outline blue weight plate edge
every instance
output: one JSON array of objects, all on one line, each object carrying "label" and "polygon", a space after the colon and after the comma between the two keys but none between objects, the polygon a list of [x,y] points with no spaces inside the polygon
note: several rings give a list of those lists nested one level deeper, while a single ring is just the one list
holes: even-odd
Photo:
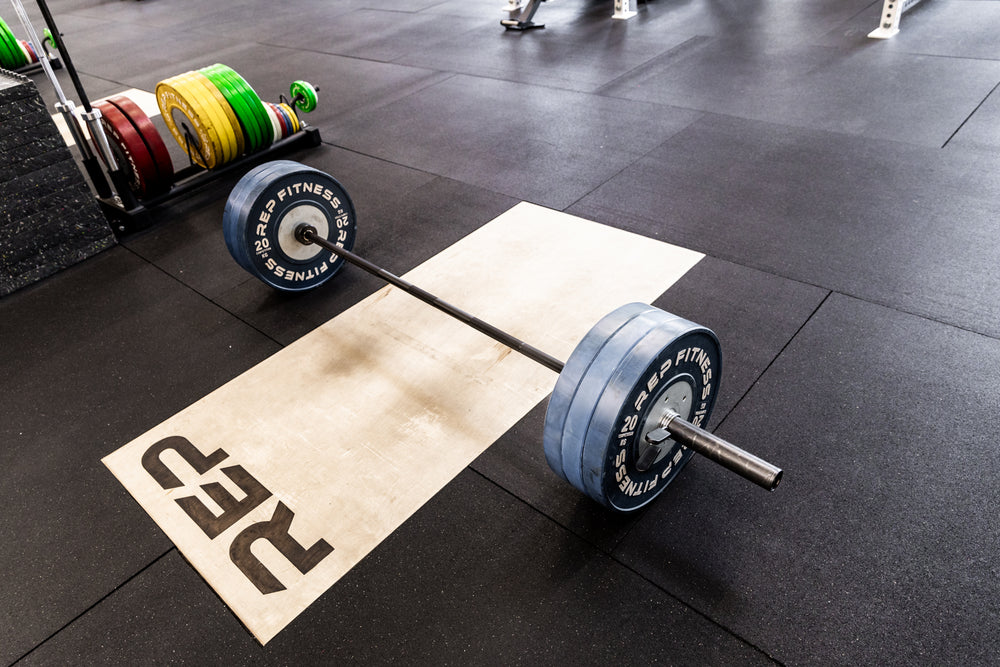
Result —
[{"label": "blue weight plate edge", "polygon": [[279,112],[285,121],[287,129],[287,133],[282,136],[284,138],[290,136],[295,133],[294,123],[286,110],[279,105],[275,105],[276,110]]},{"label": "blue weight plate edge", "polygon": [[622,306],[604,316],[590,329],[573,350],[560,373],[547,405],[543,431],[543,446],[547,461],[551,469],[567,482],[566,475],[563,469],[563,459],[561,439],[569,406],[572,402],[582,378],[600,351],[617,331],[632,319],[650,308],[648,304],[633,302]]},{"label": "blue weight plate edge", "polygon": [[251,262],[247,246],[249,242],[246,232],[249,227],[246,223],[252,203],[275,177],[279,177],[282,170],[305,166],[285,159],[265,163],[254,168],[244,176],[234,189],[224,211],[224,235],[231,253],[240,265],[251,274],[256,276],[256,272]]},{"label": "blue weight plate edge", "polygon": [[244,253],[247,240],[241,234],[246,228],[239,223],[249,214],[249,208],[246,204],[247,199],[259,192],[271,179],[272,172],[280,168],[280,163],[290,161],[272,161],[254,167],[237,182],[230,194],[225,205],[223,213],[223,233],[226,245],[231,255],[238,264],[249,272],[254,273],[248,258]]},{"label": "blue weight plate edge", "polygon": [[[707,334],[715,344],[716,357],[721,361],[721,350],[714,334],[704,327],[678,316],[662,311],[659,325],[647,332],[622,359],[614,374],[609,377],[605,388],[589,422],[582,453],[582,464],[586,494],[612,509],[624,509],[613,505],[605,495],[603,485],[608,448],[615,444],[615,435],[623,401],[646,376],[649,366],[666,348],[685,344],[685,339],[696,334]],[[653,499],[667,487],[663,484],[641,504],[626,509],[630,511],[637,509]],[[677,471],[688,461],[693,453],[691,450],[677,467]],[[709,414],[714,404],[714,398],[709,407]],[[721,368],[715,368],[716,375],[721,372]],[[717,396],[718,388],[712,394]]]},{"label": "blue weight plate edge", "polygon": [[567,481],[582,492],[587,493],[583,479],[582,462],[583,448],[587,427],[605,386],[621,359],[656,323],[655,313],[659,310],[649,306],[649,310],[641,312],[617,331],[600,350],[580,380],[568,410],[560,440],[562,451],[563,470]]},{"label": "blue weight plate edge", "polygon": [[244,234],[246,226],[239,223],[249,215],[248,200],[257,196],[273,180],[275,172],[289,165],[303,166],[288,160],[276,160],[259,165],[248,172],[236,185],[227,200],[223,215],[223,231],[227,246],[237,263],[250,273],[255,273],[245,248],[248,241]]},{"label": "blue weight plate edge", "polygon": [[595,363],[581,380],[578,397],[568,416],[564,432],[564,467],[573,472],[579,489],[587,495],[594,497],[587,483],[586,455],[586,438],[601,400],[605,393],[609,379],[615,375],[623,359],[651,332],[661,325],[661,310],[651,307],[620,331],[614,344],[604,347],[601,363]]}]

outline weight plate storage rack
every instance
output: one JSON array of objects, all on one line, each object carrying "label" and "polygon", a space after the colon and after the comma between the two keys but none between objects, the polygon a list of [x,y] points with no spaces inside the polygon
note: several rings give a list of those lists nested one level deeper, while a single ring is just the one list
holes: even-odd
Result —
[{"label": "weight plate storage rack", "polygon": [[[298,114],[316,109],[319,89],[305,81],[292,82],[288,99],[282,94],[277,104],[264,102],[242,76],[226,65],[218,63],[166,79],[157,84],[155,94],[166,128],[183,150],[189,164],[176,169],[163,140],[150,118],[128,97],[120,95],[91,104],[45,0],[36,0],[47,27],[45,34],[58,51],[84,108],[78,114],[74,103],[66,98],[44,50],[32,47],[40,41],[20,0],[11,0],[30,39],[23,44],[14,39],[6,25],[0,25],[0,59],[29,64],[33,55],[44,69],[59,98],[56,109],[63,114],[103,210],[117,236],[127,234],[149,224],[149,209],[196,189],[252,161],[256,162],[293,147],[319,147],[321,140],[318,129],[301,121]],[[81,129],[81,117],[88,131]]]}]

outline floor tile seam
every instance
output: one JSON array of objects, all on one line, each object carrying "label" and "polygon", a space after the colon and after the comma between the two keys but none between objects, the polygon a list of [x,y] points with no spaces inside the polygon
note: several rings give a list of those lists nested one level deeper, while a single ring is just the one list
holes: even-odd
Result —
[{"label": "floor tile seam", "polygon": [[448,79],[459,76],[517,85],[530,86],[547,90],[554,90],[583,95],[597,95],[593,90],[582,90],[578,87],[574,87],[568,82],[562,85],[556,82],[551,81],[544,84],[516,79],[508,78],[498,75],[479,72],[474,73],[465,71],[421,67],[400,62],[398,58],[392,61],[379,61],[354,57],[355,59],[384,64],[389,64],[401,67],[407,67],[411,69],[421,69],[436,72],[440,74],[449,75]]},{"label": "floor tile seam", "polygon": [[953,322],[943,318],[911,310],[883,299],[863,296],[852,292],[805,280],[801,278],[773,271],[769,268],[743,262],[731,257],[716,255],[705,252],[704,256],[764,273],[770,276],[802,285],[816,288],[829,293],[827,296],[838,295],[906,315],[919,318],[928,322],[952,328],[993,340],[1000,340],[1000,334],[995,335]]},{"label": "floor tile seam", "polygon": [[[776,127],[784,127],[811,132],[822,133],[859,140],[883,142],[918,148],[943,149],[960,129],[1000,86],[1000,81],[990,90],[955,131],[948,138],[942,146],[928,142],[906,141],[901,139],[853,133],[810,125],[790,122],[778,122],[770,119],[731,113],[709,108],[704,108],[637,99],[628,96],[624,93],[612,94],[602,91],[606,87],[613,84],[611,82],[588,94],[611,100],[618,100],[630,102],[639,102],[651,105],[700,113],[702,115],[692,123],[701,121],[706,116],[713,115],[719,117],[766,124]],[[905,54],[929,58],[934,57],[1000,63],[1000,59],[973,58],[927,54]],[[677,135],[687,129],[689,125],[677,133]],[[671,141],[673,136],[664,141],[664,143]]]},{"label": "floor tile seam", "polygon": [[382,156],[369,153],[331,141],[323,140],[322,143],[340,150],[387,164],[399,167],[430,176],[436,179],[444,179],[479,189],[485,192],[519,201],[523,201],[552,209],[552,207],[525,199],[507,192],[496,190],[477,183],[473,183],[456,178],[450,175],[430,171],[424,168],[386,158]]},{"label": "floor tile seam", "polygon": [[[712,431],[716,432],[721,428],[729,417],[734,414],[740,405],[749,395],[757,384],[766,374],[803,330],[832,296],[839,296],[876,306],[901,314],[919,318],[925,321],[955,329],[992,340],[1000,341],[1000,336],[995,336],[950,322],[923,314],[914,312],[886,303],[852,294],[847,292],[836,290],[773,273],[762,271],[772,276],[821,289],[827,292],[821,301],[790,337],[760,373],[755,377],[746,390],[716,424]],[[746,266],[755,270],[761,270],[751,266]]]},{"label": "floor tile seam", "polygon": [[641,71],[657,64],[661,61],[665,61],[696,44],[711,41],[718,38],[710,35],[695,34],[660,54],[643,62],[622,73],[598,87],[593,94],[612,99],[629,99],[607,94],[603,91],[629,79]]},{"label": "floor tile seam", "polygon": [[[121,247],[152,267],[185,289],[196,295],[212,306],[220,310],[241,323],[245,325],[279,347],[283,348],[287,345],[238,314],[227,308],[222,304],[178,278],[152,260],[146,257],[133,248],[126,245],[127,237],[124,242],[118,242]],[[249,275],[242,282],[253,280]]]},{"label": "floor tile seam", "polygon": [[314,48],[301,48],[291,47],[286,44],[277,43],[266,41],[258,41],[253,44],[264,47],[290,50],[305,55],[311,54],[341,58],[356,61],[386,65],[393,65],[415,70],[420,70],[444,74],[459,75],[464,74],[464,72],[452,70],[446,70],[430,67],[413,65],[398,61],[412,54],[402,54],[389,59],[361,56],[348,51],[332,51]]},{"label": "floor tile seam", "polygon": [[965,125],[979,110],[1000,87],[1000,80],[984,97],[980,102],[968,115],[948,138],[941,147],[942,149],[948,146],[949,142],[958,134]]},{"label": "floor tile seam", "polygon": [[685,608],[702,618],[739,642],[749,647],[777,665],[784,667],[785,663],[762,647],[742,635],[708,613],[703,611],[646,576],[628,564],[620,560],[613,554],[608,554],[612,560],[626,570],[630,572]]},{"label": "floor tile seam", "polygon": [[[703,119],[705,115],[712,113],[707,111],[684,109],[699,114],[689,122],[658,144],[641,153],[635,153],[636,157],[612,174],[576,199],[559,210],[566,212],[571,208],[622,174],[628,169],[658,150],[671,141],[678,135],[686,131],[693,125]],[[670,105],[658,105],[671,108],[680,109],[682,107],[674,107]]]},{"label": "floor tile seam", "polygon": [[613,550],[609,551],[563,524],[555,518],[476,468],[474,462],[467,468],[472,472],[508,496],[516,502],[522,504],[542,517],[558,528],[571,534],[576,538],[593,548],[595,552],[606,557],[614,563],[637,577],[679,604],[720,629],[738,641],[754,649],[778,665],[785,664],[760,647],[669,591],[614,555]]},{"label": "floor tile seam", "polygon": [[[902,140],[902,139],[853,133],[799,123],[785,122],[778,122],[766,118],[729,113],[713,109],[684,106],[653,101],[639,100],[622,95],[613,95],[595,92],[591,94],[607,99],[633,102],[637,102],[669,108],[678,109],[702,114],[701,120],[706,116],[713,115],[722,118],[727,118],[756,123],[763,123],[776,127],[790,128],[795,130],[827,134],[861,141],[878,142],[885,142],[902,146],[941,150],[940,146],[935,143]],[[664,141],[670,142],[673,137]]]},{"label": "floor tile seam", "polygon": [[840,292],[828,291],[816,306],[802,322],[795,332],[791,334],[782,346],[772,357],[766,365],[756,376],[743,393],[715,425],[713,432],[719,431],[726,421],[752,392],[755,387],[781,357],[792,343],[812,320],[827,302],[833,294],[841,294]]},{"label": "floor tile seam", "polygon": [[115,586],[88,606],[25,653],[9,664],[13,666],[24,660],[37,650],[110,598],[117,592],[155,565],[170,553],[177,550],[173,545]]},{"label": "floor tile seam", "polygon": [[[913,311],[888,302],[872,298],[868,298],[847,292],[837,290],[833,290],[832,294],[841,296],[909,316],[918,318],[927,322],[943,326],[991,340],[1000,342],[1000,333],[992,334],[924,313]],[[823,289],[829,289],[821,286],[815,285]]]}]

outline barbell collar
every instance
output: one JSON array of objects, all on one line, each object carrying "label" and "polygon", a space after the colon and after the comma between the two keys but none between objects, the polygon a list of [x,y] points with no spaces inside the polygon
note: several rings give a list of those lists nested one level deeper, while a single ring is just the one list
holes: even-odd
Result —
[{"label": "barbell collar", "polygon": [[114,172],[119,169],[118,163],[112,151],[101,121],[102,114],[98,108],[93,108],[88,112],[84,112],[81,114],[88,126],[92,137],[96,144],[101,157],[108,166],[109,171]]}]

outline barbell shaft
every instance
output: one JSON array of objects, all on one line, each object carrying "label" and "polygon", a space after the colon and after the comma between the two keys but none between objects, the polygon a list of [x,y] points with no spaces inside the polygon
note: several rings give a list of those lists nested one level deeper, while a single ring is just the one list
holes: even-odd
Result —
[{"label": "barbell shaft", "polygon": [[416,286],[352,252],[334,244],[318,235],[314,227],[304,224],[296,228],[295,233],[297,239],[302,243],[318,245],[371,274],[403,290],[435,308],[453,317],[557,373],[561,372],[564,366],[563,362],[519,339]]},{"label": "barbell shaft", "polygon": [[[306,245],[315,244],[373,275],[404,291],[557,373],[561,373],[565,365],[562,361],[447,302],[354,253],[333,243],[319,235],[313,226],[301,223],[295,230],[295,239]],[[701,428],[675,415],[664,428],[681,444],[688,447],[747,479],[769,490],[773,490],[779,483],[782,473],[780,469]]]}]

